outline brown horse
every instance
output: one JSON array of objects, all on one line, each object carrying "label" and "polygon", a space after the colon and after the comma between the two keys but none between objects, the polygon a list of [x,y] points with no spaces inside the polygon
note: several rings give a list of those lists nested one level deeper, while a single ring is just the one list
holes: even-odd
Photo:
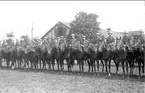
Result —
[{"label": "brown horse", "polygon": [[121,38],[119,39],[116,38],[116,53],[115,51],[116,55],[116,62],[117,60],[116,67],[116,75],[118,72],[119,63],[121,62],[123,73],[123,78],[125,74],[124,63],[126,62],[126,69],[128,74],[128,65],[126,61],[127,55],[127,50],[126,52],[125,45],[124,46],[123,42]]},{"label": "brown horse", "polygon": [[105,40],[101,42],[103,43],[101,44],[99,49],[102,53],[102,59],[105,63],[105,72],[108,73],[108,62],[110,59],[109,60],[110,52],[109,48],[108,48],[106,43]]}]

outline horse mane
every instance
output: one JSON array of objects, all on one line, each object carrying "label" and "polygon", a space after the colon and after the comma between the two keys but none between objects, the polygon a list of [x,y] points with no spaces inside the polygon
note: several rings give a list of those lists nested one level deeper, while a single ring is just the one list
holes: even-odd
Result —
[{"label": "horse mane", "polygon": [[101,51],[103,50],[101,49],[107,49],[107,45],[104,39],[102,42],[101,40],[101,42],[98,46],[98,50]]},{"label": "horse mane", "polygon": [[[124,48],[123,38],[121,39],[116,40],[116,48],[119,49],[124,49],[125,47]],[[117,43],[117,41],[118,41],[118,42]]]}]

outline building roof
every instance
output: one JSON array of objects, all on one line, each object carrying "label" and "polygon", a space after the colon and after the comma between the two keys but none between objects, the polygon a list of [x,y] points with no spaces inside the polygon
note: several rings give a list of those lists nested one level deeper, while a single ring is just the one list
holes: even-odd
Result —
[{"label": "building roof", "polygon": [[68,28],[72,28],[71,27],[70,23],[66,22],[59,22],[61,23],[68,27]]},{"label": "building roof", "polygon": [[61,24],[65,26],[70,29],[71,29],[71,27],[70,23],[64,22],[59,21],[59,22],[56,23],[45,35],[40,38],[42,39],[46,36],[59,24]]},{"label": "building roof", "polygon": [[135,34],[133,35],[141,35],[141,32],[144,32],[140,30],[136,31],[129,31],[129,33],[128,31],[129,35]]},{"label": "building roof", "polygon": [[[104,29],[100,29],[102,30],[99,30],[99,33],[105,37],[103,38],[107,38],[108,36],[108,31]],[[123,36],[123,34],[119,32],[111,31],[112,32],[112,36],[115,38],[118,37],[119,38]]]}]

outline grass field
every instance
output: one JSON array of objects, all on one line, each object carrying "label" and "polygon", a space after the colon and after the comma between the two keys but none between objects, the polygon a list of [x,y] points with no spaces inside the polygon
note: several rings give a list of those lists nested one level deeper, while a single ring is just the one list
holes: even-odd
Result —
[{"label": "grass field", "polygon": [[40,72],[36,71],[20,70],[16,70],[0,69],[0,93],[145,93],[145,83],[144,81],[125,79],[120,79],[120,76],[118,76],[118,80],[115,75],[116,78],[113,78],[113,76],[104,78],[104,76],[103,75],[97,76],[85,74],[81,75],[76,74],[78,73],[72,73],[70,76],[70,74],[66,72],[62,73],[56,71],[54,72]]}]

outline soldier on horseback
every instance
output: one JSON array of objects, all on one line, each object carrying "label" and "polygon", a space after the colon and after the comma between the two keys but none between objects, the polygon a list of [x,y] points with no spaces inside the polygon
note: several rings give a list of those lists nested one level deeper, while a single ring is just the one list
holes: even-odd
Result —
[{"label": "soldier on horseback", "polygon": [[71,43],[70,41],[70,45],[72,48],[76,48],[74,46],[76,41],[75,34],[70,35],[72,36]]},{"label": "soldier on horseback", "polygon": [[145,46],[145,36],[143,31],[141,31],[141,33],[140,38],[139,38],[141,42],[141,46]]},{"label": "soldier on horseback", "polygon": [[93,45],[94,43],[96,47],[97,45],[97,49],[100,44],[102,40],[102,39],[99,33],[96,33],[96,37],[93,42]]},{"label": "soldier on horseback", "polygon": [[109,37],[108,35],[106,42],[109,48],[110,49],[114,48],[112,47],[116,45],[114,45],[115,43],[115,39],[112,35],[112,32],[109,31],[108,33]]},{"label": "soldier on horseback", "polygon": [[125,32],[122,40],[125,46],[127,46],[129,43],[129,37],[127,32]]}]

